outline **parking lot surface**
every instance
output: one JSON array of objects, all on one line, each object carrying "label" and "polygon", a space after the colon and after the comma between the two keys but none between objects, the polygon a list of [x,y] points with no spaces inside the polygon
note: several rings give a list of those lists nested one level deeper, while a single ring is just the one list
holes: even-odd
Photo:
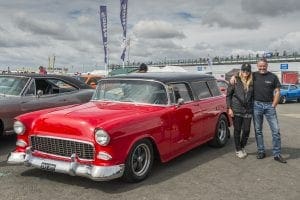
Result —
[{"label": "parking lot surface", "polygon": [[125,183],[119,180],[115,180],[107,182],[95,182],[85,178],[69,176],[62,174],[48,172],[26,167],[22,165],[6,165],[7,154],[15,148],[15,136],[4,137],[0,139],[0,199],[7,200],[29,199],[33,200],[48,199],[64,200],[75,199],[114,199],[127,200],[131,199],[144,200],[180,200],[184,199],[193,200],[221,200],[233,199],[240,200],[300,200],[300,103],[288,103],[279,105],[277,109],[281,131],[282,143],[282,154],[287,160],[288,164],[282,164],[273,160],[272,154],[272,142],[271,135],[267,122],[264,123],[264,132],[267,157],[261,160],[256,160],[256,144],[252,126],[249,141],[247,148],[249,156],[243,160],[236,158],[232,136],[224,148],[214,149],[206,145],[197,148],[165,164],[155,163],[153,170],[149,178],[139,183],[133,184]]}]

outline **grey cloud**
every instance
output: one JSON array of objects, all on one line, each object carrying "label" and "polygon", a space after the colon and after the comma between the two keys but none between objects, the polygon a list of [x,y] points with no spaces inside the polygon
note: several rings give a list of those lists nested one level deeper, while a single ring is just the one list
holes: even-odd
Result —
[{"label": "grey cloud", "polygon": [[53,38],[61,40],[75,40],[76,38],[74,34],[68,30],[68,28],[66,24],[60,24],[45,20],[38,19],[34,19],[23,16],[18,16],[14,18],[16,25],[20,30],[32,33],[37,35],[41,35],[53,37]]},{"label": "grey cloud", "polygon": [[174,38],[182,39],[186,37],[182,32],[177,30],[172,24],[164,21],[140,21],[134,26],[133,31],[135,35],[141,38],[161,39]]},{"label": "grey cloud", "polygon": [[238,16],[240,15],[232,16],[224,16],[223,14],[214,12],[210,12],[208,15],[204,16],[202,20],[202,24],[206,24],[210,26],[219,25],[217,26],[224,27],[228,27],[236,29],[257,29],[260,25],[261,24],[256,18],[248,16]]},{"label": "grey cloud", "polygon": [[265,16],[276,16],[281,15],[288,14],[292,12],[296,12],[299,11],[300,7],[300,1],[298,0],[242,0],[241,5],[243,10],[244,10],[249,13],[253,14],[257,14]]}]

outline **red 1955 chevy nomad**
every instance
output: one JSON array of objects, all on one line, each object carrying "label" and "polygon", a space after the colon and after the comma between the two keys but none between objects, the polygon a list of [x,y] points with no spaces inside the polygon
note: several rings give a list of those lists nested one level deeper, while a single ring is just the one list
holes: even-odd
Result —
[{"label": "red 1955 chevy nomad", "polygon": [[15,164],[25,163],[25,165],[50,171],[86,177],[96,181],[108,180],[121,177],[126,181],[137,182],[146,178],[150,173],[155,157],[162,162],[166,162],[200,145],[209,142],[212,146],[221,147],[226,144],[230,135],[229,131],[230,119],[227,113],[225,96],[221,95],[214,76],[186,73],[135,73],[127,75],[103,78],[98,84],[91,101],[82,105],[53,108],[29,113],[15,117],[14,130],[17,135],[16,149],[8,156],[8,163]]}]

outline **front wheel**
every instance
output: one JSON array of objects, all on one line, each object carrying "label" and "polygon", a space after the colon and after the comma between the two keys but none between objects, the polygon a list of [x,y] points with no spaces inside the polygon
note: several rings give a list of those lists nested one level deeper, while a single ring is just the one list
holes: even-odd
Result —
[{"label": "front wheel", "polygon": [[124,180],[128,182],[138,182],[144,180],[149,174],[151,170],[153,163],[154,158],[153,157],[153,147],[151,142],[147,139],[143,139],[135,143],[131,150],[129,155],[126,160],[125,165],[125,169],[123,177],[123,181]]},{"label": "front wheel", "polygon": [[221,115],[219,118],[216,128],[215,133],[215,135],[212,141],[209,142],[209,146],[210,145],[214,147],[218,147],[218,148],[222,147],[227,143],[230,133],[228,126],[228,121],[226,117],[227,116]]},{"label": "front wheel", "polygon": [[286,103],[286,97],[285,96],[281,96],[280,99],[279,103],[280,102],[282,104]]}]

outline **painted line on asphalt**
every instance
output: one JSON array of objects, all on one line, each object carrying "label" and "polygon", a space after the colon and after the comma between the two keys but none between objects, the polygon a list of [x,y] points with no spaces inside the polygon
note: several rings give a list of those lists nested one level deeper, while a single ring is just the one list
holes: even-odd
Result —
[{"label": "painted line on asphalt", "polygon": [[281,114],[279,115],[290,117],[296,118],[300,118],[300,114]]}]

